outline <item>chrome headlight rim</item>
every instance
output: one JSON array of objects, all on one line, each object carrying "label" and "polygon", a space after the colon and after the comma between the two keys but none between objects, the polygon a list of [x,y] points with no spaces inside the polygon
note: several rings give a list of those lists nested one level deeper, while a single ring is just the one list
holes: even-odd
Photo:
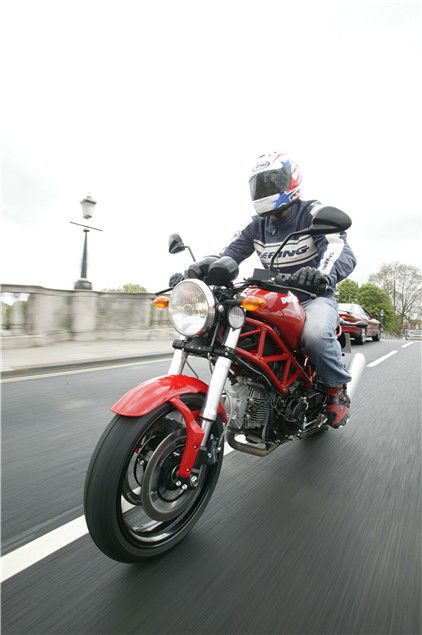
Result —
[{"label": "chrome headlight rim", "polygon": [[[169,305],[169,315],[171,323],[177,332],[188,338],[196,337],[204,333],[211,328],[215,320],[216,308],[216,300],[212,291],[206,283],[196,278],[188,278],[183,280],[176,285],[170,294]],[[172,306],[172,297],[176,290],[187,283],[191,283],[197,286],[201,290],[204,295],[204,298],[208,306],[208,312],[204,323],[200,330],[195,332],[194,334],[190,333],[188,334],[178,329],[173,319],[171,310]]]}]

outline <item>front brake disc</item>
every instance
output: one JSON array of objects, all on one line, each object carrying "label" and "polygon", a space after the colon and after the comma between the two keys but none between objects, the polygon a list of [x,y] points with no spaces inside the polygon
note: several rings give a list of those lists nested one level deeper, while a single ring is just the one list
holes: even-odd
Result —
[{"label": "front brake disc", "polygon": [[193,489],[182,490],[181,486],[176,484],[179,482],[177,474],[186,440],[185,433],[179,429],[165,437],[154,451],[148,462],[142,482],[141,497],[144,510],[152,520],[165,521],[170,520],[182,514],[192,505],[200,492],[202,483],[205,477],[206,468],[202,465],[198,478],[198,486]]}]

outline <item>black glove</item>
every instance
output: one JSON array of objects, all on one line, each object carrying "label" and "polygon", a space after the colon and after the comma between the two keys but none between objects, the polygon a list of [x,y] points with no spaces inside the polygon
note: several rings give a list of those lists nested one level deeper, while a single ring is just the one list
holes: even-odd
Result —
[{"label": "black glove", "polygon": [[197,278],[203,280],[206,276],[208,272],[209,266],[219,258],[215,256],[208,256],[191,264],[188,268],[186,274],[186,278]]},{"label": "black glove", "polygon": [[172,275],[169,280],[169,286],[170,288],[174,288],[177,284],[183,280],[184,280],[185,276],[183,274],[179,273],[176,273]]},{"label": "black glove", "polygon": [[324,294],[327,290],[327,286],[330,282],[328,277],[320,272],[318,269],[310,267],[302,267],[290,277],[287,284],[291,287],[295,287],[318,295]]}]

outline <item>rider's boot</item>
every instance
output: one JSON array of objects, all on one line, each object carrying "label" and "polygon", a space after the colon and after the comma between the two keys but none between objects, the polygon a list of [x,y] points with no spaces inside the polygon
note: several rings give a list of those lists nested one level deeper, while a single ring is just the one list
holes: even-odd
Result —
[{"label": "rider's boot", "polygon": [[327,417],[327,423],[334,428],[338,428],[345,425],[348,421],[350,417],[350,399],[347,393],[346,386],[345,384],[335,388],[326,387],[325,389],[327,393],[327,398],[325,410],[325,413]]}]

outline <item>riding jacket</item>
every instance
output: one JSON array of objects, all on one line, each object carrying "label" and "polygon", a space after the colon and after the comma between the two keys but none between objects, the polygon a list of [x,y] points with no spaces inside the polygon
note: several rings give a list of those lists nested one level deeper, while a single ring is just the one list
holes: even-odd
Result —
[{"label": "riding jacket", "polygon": [[[264,268],[269,269],[271,258],[288,234],[305,228],[311,225],[313,215],[322,205],[316,200],[305,201],[297,200],[284,216],[276,218],[268,216],[254,216],[249,224],[241,231],[237,232],[228,246],[221,252],[220,256],[230,256],[239,264],[252,254],[255,249],[260,259]],[[307,266],[318,268],[323,274],[327,275],[333,288],[339,282],[350,274],[356,266],[356,258],[346,239],[346,232],[333,234],[310,236],[309,235],[293,237],[288,241],[275,261],[275,268],[282,274],[291,275],[302,267]]]}]

